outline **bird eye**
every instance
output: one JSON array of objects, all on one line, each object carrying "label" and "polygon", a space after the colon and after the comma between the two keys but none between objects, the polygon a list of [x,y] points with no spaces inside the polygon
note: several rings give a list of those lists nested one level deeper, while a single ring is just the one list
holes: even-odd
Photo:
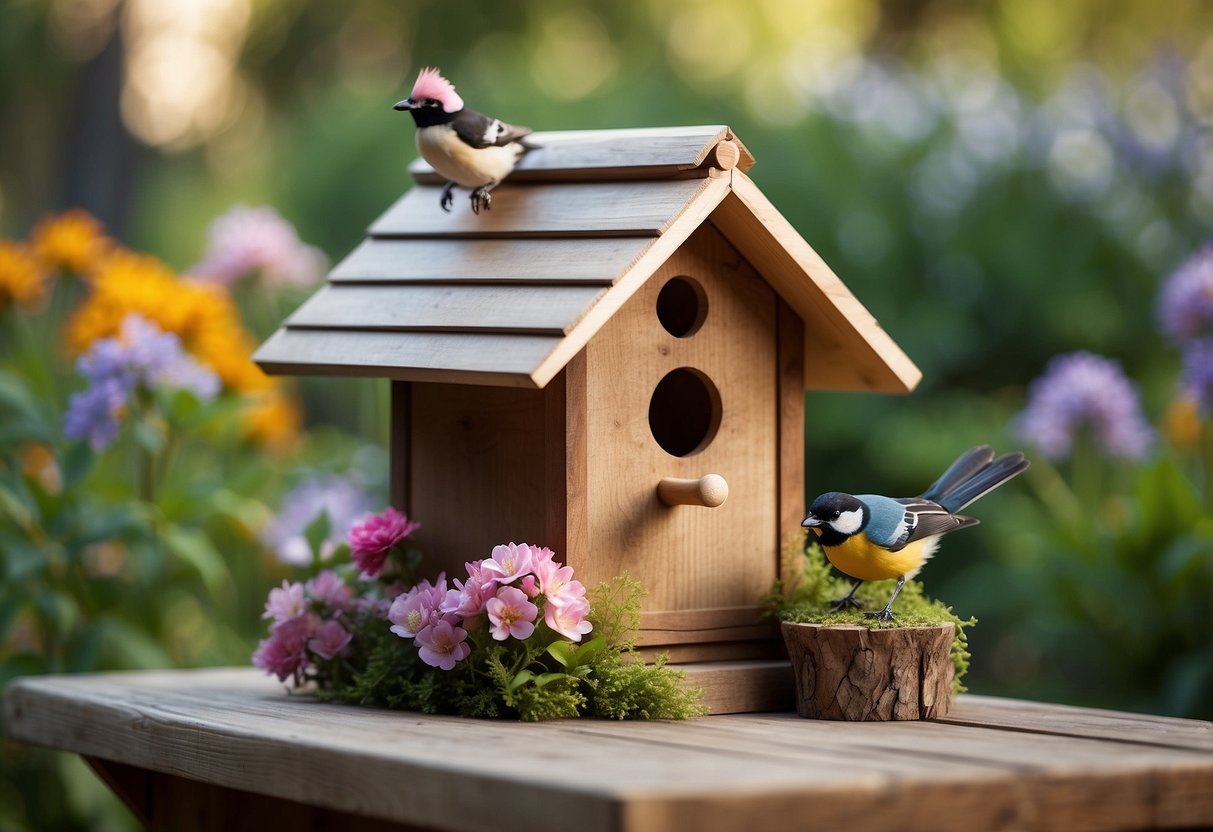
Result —
[{"label": "bird eye", "polygon": [[832,518],[836,519],[840,517],[841,513],[841,510],[834,510],[832,514]]}]

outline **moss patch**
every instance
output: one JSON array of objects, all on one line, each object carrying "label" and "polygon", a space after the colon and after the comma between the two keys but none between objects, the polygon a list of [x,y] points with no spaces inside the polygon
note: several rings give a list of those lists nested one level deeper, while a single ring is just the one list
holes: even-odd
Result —
[{"label": "moss patch", "polygon": [[831,611],[830,604],[848,593],[853,581],[834,571],[818,544],[814,542],[805,547],[805,540],[797,538],[786,544],[794,549],[786,553],[784,563],[797,556],[797,550],[803,550],[803,575],[793,584],[777,583],[764,600],[770,615],[784,621],[830,625],[857,625],[875,629],[902,627],[935,626],[950,622],[956,626],[951,655],[955,670],[953,689],[955,693],[964,692],[963,678],[969,667],[967,628],[976,624],[976,618],[961,619],[945,604],[926,595],[919,581],[907,581],[893,607],[895,620],[887,621],[865,618],[862,610],[874,611],[884,608],[895,587],[897,581],[864,582],[854,596],[862,608],[837,612]]}]

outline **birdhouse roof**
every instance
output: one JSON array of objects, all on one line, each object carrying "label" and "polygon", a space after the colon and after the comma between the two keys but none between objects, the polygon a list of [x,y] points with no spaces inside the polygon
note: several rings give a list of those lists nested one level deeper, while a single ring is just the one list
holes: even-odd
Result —
[{"label": "birdhouse roof", "polygon": [[533,133],[537,146],[494,193],[492,209],[475,216],[462,198],[448,214],[439,209],[441,179],[420,159],[409,168],[417,183],[371,225],[368,238],[332,270],[324,287],[303,304],[258,351],[253,358],[270,373],[346,375],[538,388],[546,385],[703,222],[713,224],[805,322],[805,377],[807,388],[907,392],[918,383],[920,372],[829,267],[745,175],[755,160],[726,126]]}]

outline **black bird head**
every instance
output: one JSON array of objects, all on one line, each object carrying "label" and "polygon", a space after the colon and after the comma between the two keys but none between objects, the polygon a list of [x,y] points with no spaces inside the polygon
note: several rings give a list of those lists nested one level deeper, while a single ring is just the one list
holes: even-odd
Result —
[{"label": "black bird head", "polygon": [[452,122],[457,113],[464,109],[464,102],[455,90],[454,86],[434,68],[425,68],[420,73],[409,97],[395,104],[394,109],[398,111],[410,111],[419,128]]},{"label": "black bird head", "polygon": [[866,528],[870,520],[870,510],[867,505],[853,495],[840,492],[828,492],[816,498],[810,506],[809,513],[801,525],[815,530],[824,545],[835,545]]}]

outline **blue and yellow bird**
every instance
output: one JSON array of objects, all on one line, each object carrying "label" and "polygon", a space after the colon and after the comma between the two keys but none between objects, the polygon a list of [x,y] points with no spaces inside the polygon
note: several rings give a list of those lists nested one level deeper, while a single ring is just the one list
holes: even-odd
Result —
[{"label": "blue and yellow bird", "polygon": [[864,581],[898,579],[896,587],[884,610],[864,613],[866,617],[893,620],[892,606],[907,579],[913,578],[935,551],[943,534],[977,524],[979,520],[955,513],[1025,470],[1030,465],[1021,452],[1008,453],[996,459],[990,446],[978,446],[959,457],[936,482],[918,497],[896,498],[870,494],[852,495],[840,492],[827,492],[815,498],[802,525],[814,531],[828,559],[837,569],[856,580],[848,594],[832,604],[834,611],[860,607],[853,594]]}]

